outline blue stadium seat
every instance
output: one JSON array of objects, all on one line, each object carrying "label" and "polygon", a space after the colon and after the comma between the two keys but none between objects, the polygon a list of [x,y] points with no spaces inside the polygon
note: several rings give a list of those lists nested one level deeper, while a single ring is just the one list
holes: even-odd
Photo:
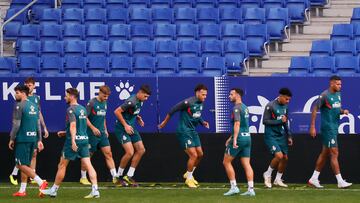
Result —
[{"label": "blue stadium seat", "polygon": [[86,28],[86,40],[107,40],[108,38],[108,26],[103,24],[88,24]]},{"label": "blue stadium seat", "polygon": [[152,73],[154,73],[155,67],[155,58],[150,56],[144,56],[140,57],[135,57],[134,60],[133,72],[137,75],[142,75],[147,76]]},{"label": "blue stadium seat", "polygon": [[175,20],[176,24],[183,23],[196,23],[196,9],[192,8],[177,8],[175,11]]},{"label": "blue stadium seat", "polygon": [[351,39],[353,39],[353,25],[351,24],[337,24],[333,25],[333,31],[332,29],[331,39],[334,40]]},{"label": "blue stadium seat", "polygon": [[105,5],[108,10],[109,8],[118,9],[127,8],[128,6],[128,0],[107,0],[107,3],[106,1]]},{"label": "blue stadium seat", "polygon": [[16,58],[14,57],[0,57],[0,75],[3,76],[10,76],[12,73],[16,71]]},{"label": "blue stadium seat", "polygon": [[248,8],[243,10],[243,23],[246,24],[261,24],[265,23],[265,9],[263,8]]},{"label": "blue stadium seat", "polygon": [[177,54],[177,41],[169,40],[163,41],[164,40],[160,41],[156,41],[156,56],[176,56]]},{"label": "blue stadium seat", "polygon": [[133,55],[136,56],[154,56],[155,54],[155,45],[154,41],[144,40],[133,41]]},{"label": "blue stadium seat", "polygon": [[243,40],[229,40],[224,42],[224,54],[226,62],[226,66],[229,72],[230,71],[241,71],[244,66],[244,64],[249,55],[247,45],[247,41]]},{"label": "blue stadium seat", "polygon": [[308,10],[307,0],[287,0],[286,2],[286,6],[289,10],[289,17],[291,22],[294,23],[303,23],[306,19],[305,15],[307,10]]},{"label": "blue stadium seat", "polygon": [[10,6],[12,8],[22,8],[26,6],[29,2],[28,0],[12,0]]},{"label": "blue stadium seat", "polygon": [[150,0],[128,0],[128,6],[132,8],[138,8],[149,7],[150,5]]},{"label": "blue stadium seat", "polygon": [[157,8],[171,8],[172,6],[172,0],[151,0],[151,7],[152,9]]},{"label": "blue stadium seat", "polygon": [[292,76],[307,76],[310,71],[311,73],[311,58],[306,56],[297,56],[291,58],[291,61],[289,69],[289,75]]},{"label": "blue stadium seat", "polygon": [[194,6],[198,8],[214,8],[218,6],[217,2],[218,4],[217,0],[195,0],[194,2]]},{"label": "blue stadium seat", "polygon": [[356,40],[355,43],[356,41],[356,50],[357,52],[356,51],[357,55],[359,55],[360,57],[360,40]]},{"label": "blue stadium seat", "polygon": [[257,56],[259,57],[264,55],[264,51],[266,52],[266,46],[268,43],[267,25],[263,24],[254,25],[249,24],[245,26],[245,37],[248,43],[247,45],[248,47],[250,57],[251,56]]},{"label": "blue stadium seat", "polygon": [[40,41],[28,40],[23,40],[25,41],[21,41],[21,43],[19,45],[18,56],[35,56],[35,57],[39,56],[41,50],[41,46]]},{"label": "blue stadium seat", "polygon": [[68,8],[63,10],[63,24],[67,24],[71,23],[82,24],[84,21],[84,13],[83,9],[75,8]]},{"label": "blue stadium seat", "polygon": [[109,39],[110,41],[119,40],[125,40],[129,39],[130,33],[130,26],[125,24],[112,24],[114,25],[110,25],[109,30]]},{"label": "blue stadium seat", "polygon": [[312,71],[314,76],[329,76],[333,74],[335,66],[335,58],[330,56],[311,56],[311,63]]},{"label": "blue stadium seat", "polygon": [[228,8],[234,8],[238,7],[238,4],[239,6],[241,2],[237,0],[218,0],[218,7],[223,8],[227,7]]},{"label": "blue stadium seat", "polygon": [[80,24],[67,24],[63,26],[64,31],[63,38],[63,39],[68,40],[81,40],[85,38],[85,26]]},{"label": "blue stadium seat", "polygon": [[61,2],[61,6],[63,9],[72,8],[83,8],[83,1],[75,0],[62,0]]},{"label": "blue stadium seat", "polygon": [[198,25],[192,24],[178,24],[177,27],[177,39],[197,39],[198,37]]},{"label": "blue stadium seat", "polygon": [[98,8],[90,8],[85,10],[85,24],[90,24],[94,23],[101,24],[105,24],[107,21],[107,11],[106,9]]},{"label": "blue stadium seat", "polygon": [[123,40],[116,40],[111,43],[110,54],[112,56],[132,56],[132,43],[131,41]]},{"label": "blue stadium seat", "polygon": [[353,40],[332,40],[333,44],[333,52],[334,56],[352,56],[356,54],[356,42]]},{"label": "blue stadium seat", "polygon": [[223,54],[223,50],[222,41],[218,40],[205,40],[201,42],[201,49],[202,55],[203,57],[214,56],[222,56]]},{"label": "blue stadium seat", "polygon": [[196,40],[182,40],[178,42],[178,50],[179,56],[198,56],[200,55],[201,47],[200,42]]},{"label": "blue stadium seat", "polygon": [[356,23],[358,24],[353,24],[353,39],[359,41],[360,39],[360,23]]},{"label": "blue stadium seat", "polygon": [[262,4],[262,0],[241,0],[243,1],[239,2],[241,4],[241,8],[260,8]]},{"label": "blue stadium seat", "polygon": [[268,9],[266,21],[267,27],[268,32],[270,40],[282,40],[286,38],[286,33],[285,35],[286,30],[289,26],[290,25],[288,15],[288,9],[286,8],[272,8]]},{"label": "blue stadium seat", "polygon": [[174,14],[173,9],[169,8],[156,8],[152,9],[152,22],[155,23],[173,23]]},{"label": "blue stadium seat", "polygon": [[332,56],[333,54],[333,49],[332,47],[333,45],[331,40],[314,40],[312,43],[312,47],[310,53],[311,56]]},{"label": "blue stadium seat", "polygon": [[355,8],[354,7],[353,12],[351,19],[351,23],[353,24],[354,23],[360,23],[360,8]]},{"label": "blue stadium seat", "polygon": [[357,56],[336,56],[335,59],[335,73],[341,76],[354,76],[355,74],[359,72],[359,57]]},{"label": "blue stadium seat", "polygon": [[93,56],[89,56],[91,57],[87,57],[87,68],[90,76],[101,77],[107,76],[111,75],[108,73],[110,72],[109,67],[110,67],[109,65],[110,63],[109,58],[105,57]]},{"label": "blue stadium seat", "polygon": [[328,0],[309,0],[312,7],[313,6],[325,6],[328,2]]},{"label": "blue stadium seat", "polygon": [[133,72],[132,69],[132,59],[131,57],[123,56],[114,56],[110,58],[110,62],[111,66],[110,71],[113,76],[123,76]]},{"label": "blue stadium seat", "polygon": [[241,23],[242,21],[242,10],[243,9],[234,7],[235,8],[230,7],[230,8],[225,7],[220,9],[220,22],[223,23],[235,23],[233,24]]},{"label": "blue stadium seat", "polygon": [[194,5],[194,0],[173,0],[173,7],[176,8],[191,7],[195,6]]},{"label": "blue stadium seat", "polygon": [[79,56],[85,56],[87,52],[86,45],[86,41],[74,40],[66,40],[64,46],[64,55]]},{"label": "blue stadium seat", "polygon": [[104,7],[105,3],[105,0],[83,0],[83,8],[87,9],[92,8],[100,8]]},{"label": "blue stadium seat", "polygon": [[161,57],[157,57],[156,70],[156,74],[161,75],[173,75],[177,73],[178,72],[178,68],[179,62],[177,57],[168,56],[165,56]]},{"label": "blue stadium seat", "polygon": [[127,23],[128,21],[129,13],[128,15],[128,10],[125,8],[108,8],[107,11],[107,23],[110,24],[114,24]]},{"label": "blue stadium seat", "polygon": [[22,23],[20,22],[9,22],[9,23],[5,25],[4,30],[4,39],[9,40],[16,40],[21,26],[22,26]]},{"label": "blue stadium seat", "polygon": [[41,56],[55,56],[59,57],[63,56],[64,45],[63,41],[42,41],[42,45]]},{"label": "blue stadium seat", "polygon": [[40,40],[62,40],[63,36],[62,35],[63,31],[62,30],[62,25],[52,24],[42,24],[40,30]]},{"label": "blue stadium seat", "polygon": [[39,39],[40,31],[39,25],[31,24],[26,24],[21,26],[19,31],[18,38],[21,40],[37,40]]},{"label": "blue stadium seat", "polygon": [[66,76],[69,77],[69,76],[74,77],[78,77],[85,76],[85,73],[87,73],[86,58],[81,56],[65,56],[64,59],[64,71]]},{"label": "blue stadium seat", "polygon": [[46,77],[53,76],[63,76],[58,74],[64,73],[64,61],[62,57],[54,56],[42,56],[41,59],[41,75]]},{"label": "blue stadium seat", "polygon": [[153,38],[153,29],[152,25],[144,24],[137,24],[133,25],[133,23],[130,27],[130,32],[132,41],[133,40],[137,40],[142,39],[140,40],[148,39],[148,40]]},{"label": "blue stadium seat", "polygon": [[223,40],[234,39],[241,40],[239,39],[244,39],[244,25],[242,24],[226,24],[222,26],[222,38]]},{"label": "blue stadium seat", "polygon": [[194,75],[199,76],[200,71],[201,73],[202,62],[200,57],[180,57],[179,72],[179,74],[184,75]]},{"label": "blue stadium seat", "polygon": [[95,40],[93,41],[88,41],[87,48],[87,56],[100,56],[105,57],[109,55],[109,41],[99,40]]},{"label": "blue stadium seat", "polygon": [[134,9],[130,10],[130,21],[132,24],[137,23],[151,23],[151,9],[143,8],[132,8]]},{"label": "blue stadium seat", "polygon": [[176,25],[170,24],[156,24],[154,28],[154,38],[157,39],[167,40],[170,39],[175,39],[176,37]]},{"label": "blue stadium seat", "polygon": [[210,39],[220,39],[221,37],[221,29],[219,25],[217,24],[201,24],[199,28],[199,37],[201,40]]},{"label": "blue stadium seat", "polygon": [[200,23],[218,23],[219,21],[219,9],[217,8],[201,8],[197,9],[197,22]]},{"label": "blue stadium seat", "polygon": [[285,5],[286,0],[263,0],[263,8],[267,9],[270,8],[283,8]]},{"label": "blue stadium seat", "polygon": [[47,8],[49,9],[44,9],[40,17],[40,23],[43,24],[61,24],[62,20],[62,11],[63,10],[59,9]]},{"label": "blue stadium seat", "polygon": [[40,69],[40,58],[36,56],[19,56],[18,61],[19,59],[18,66],[18,70],[16,71],[18,74],[25,75],[35,75],[39,73]]},{"label": "blue stadium seat", "polygon": [[[23,12],[18,16],[14,18],[11,22],[18,22],[22,24],[24,24],[28,22],[27,17],[27,11],[26,11],[24,12]],[[22,9],[18,8],[9,8],[6,13],[6,15],[4,21],[4,22],[6,21],[13,16],[19,11]]]},{"label": "blue stadium seat", "polygon": [[214,56],[210,56],[208,57],[203,57],[203,62],[204,66],[202,70],[202,74],[205,76],[220,76],[225,74],[226,72],[225,59],[224,57]]}]

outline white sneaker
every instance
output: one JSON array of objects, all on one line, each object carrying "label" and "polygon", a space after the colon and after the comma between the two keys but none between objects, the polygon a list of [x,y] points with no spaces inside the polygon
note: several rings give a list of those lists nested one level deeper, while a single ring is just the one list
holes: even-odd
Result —
[{"label": "white sneaker", "polygon": [[100,198],[100,194],[98,190],[94,191],[93,191],[88,195],[83,198],[87,199],[96,198]]},{"label": "white sneaker", "polygon": [[338,183],[338,188],[347,188],[351,186],[352,184],[353,183],[349,183],[344,180]]},{"label": "white sneaker", "polygon": [[320,181],[316,179],[309,179],[308,184],[310,187],[317,188],[319,189],[324,188],[321,184],[320,186]]},{"label": "white sneaker", "polygon": [[286,188],[289,186],[285,184],[282,179],[275,179],[273,184],[280,187],[284,187]]},{"label": "white sneaker", "polygon": [[40,192],[44,195],[52,197],[56,197],[57,196],[57,192],[50,189],[45,189],[47,190],[40,190]]},{"label": "white sneaker", "polygon": [[271,180],[271,176],[267,176],[265,172],[264,171],[263,175],[265,187],[270,188],[272,187]]}]

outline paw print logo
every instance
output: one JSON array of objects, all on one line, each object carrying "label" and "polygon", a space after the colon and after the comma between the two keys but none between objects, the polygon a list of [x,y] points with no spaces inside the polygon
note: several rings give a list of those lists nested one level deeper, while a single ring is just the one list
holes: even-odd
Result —
[{"label": "paw print logo", "polygon": [[266,98],[258,94],[257,99],[260,105],[258,106],[249,106],[248,108],[250,115],[251,113],[250,121],[251,123],[249,129],[251,133],[263,133],[265,128],[263,124],[262,125],[263,117],[263,113],[267,104],[269,103],[269,100]]},{"label": "paw print logo", "polygon": [[125,82],[120,81],[119,86],[117,86],[115,85],[116,90],[119,94],[119,99],[121,100],[125,100],[129,98],[130,97],[130,93],[132,93],[134,89],[134,85],[130,86],[129,80],[124,83]]}]

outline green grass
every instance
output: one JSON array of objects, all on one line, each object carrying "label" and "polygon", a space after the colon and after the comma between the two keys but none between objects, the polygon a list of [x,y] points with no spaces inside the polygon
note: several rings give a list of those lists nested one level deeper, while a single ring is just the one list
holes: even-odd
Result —
[{"label": "green grass", "polygon": [[[144,203],[148,202],[163,203],[175,203],[202,202],[206,203],[217,202],[221,203],[226,202],[232,203],[237,202],[293,202],[335,202],[339,203],[350,202],[360,202],[360,185],[354,185],[349,189],[337,189],[335,185],[324,185],[325,189],[318,190],[310,188],[304,185],[293,184],[287,189],[277,188],[269,189],[265,189],[262,184],[257,184],[255,189],[256,193],[256,197],[243,197],[239,195],[224,198],[223,193],[228,190],[228,184],[202,183],[201,187],[197,189],[188,189],[181,183],[163,183],[154,185],[150,183],[144,183],[140,188],[123,188],[115,187],[109,183],[100,183],[101,198],[88,200],[82,198],[90,192],[90,186],[82,186],[78,183],[65,183],[60,187],[57,198],[51,198],[47,197],[43,199],[37,197],[38,192],[37,187],[33,186],[28,187],[27,192],[27,197],[21,198],[12,197],[12,193],[18,191],[18,186],[13,186],[9,184],[2,183],[0,186],[0,202],[82,202],[117,202],[122,203],[129,202]],[[241,183],[241,192],[246,191],[245,184]]]}]

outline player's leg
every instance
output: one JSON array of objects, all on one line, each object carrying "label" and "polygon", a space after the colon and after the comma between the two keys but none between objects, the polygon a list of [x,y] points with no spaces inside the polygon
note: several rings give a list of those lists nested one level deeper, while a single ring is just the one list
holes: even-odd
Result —
[{"label": "player's leg", "polygon": [[235,174],[235,171],[232,165],[232,161],[234,160],[234,157],[229,154],[225,153],[224,155],[223,162],[224,167],[227,175],[230,182],[230,185],[231,187],[229,191],[223,194],[226,196],[237,194],[241,191],[239,189],[237,186]]},{"label": "player's leg", "polygon": [[316,162],[315,169],[311,177],[308,181],[308,185],[311,187],[319,188],[323,188],[324,187],[320,185],[319,176],[321,171],[326,163],[327,160],[329,156],[329,148],[324,145],[322,146],[322,150],[318,157]]},{"label": "player's leg", "polygon": [[192,175],[194,168],[195,165],[198,158],[198,155],[195,147],[190,147],[186,149],[185,148],[185,152],[188,156],[189,157],[187,163],[186,182],[185,180],[186,185],[187,185],[191,188],[195,188],[197,187],[194,181],[193,175]]},{"label": "player's leg", "polygon": [[81,162],[81,176],[80,181],[79,179],[80,184],[85,185],[91,185],[91,184],[87,178],[87,172],[85,167]]},{"label": "player's leg", "polygon": [[283,158],[283,153],[280,151],[276,151],[273,155],[273,159],[272,159],[268,168],[267,171],[266,171],[263,173],[264,183],[266,187],[270,188],[272,187],[271,180],[271,176],[274,169],[277,169],[280,162]]},{"label": "player's leg", "polygon": [[129,161],[130,161],[134,154],[134,150],[133,146],[131,142],[127,142],[122,145],[124,152],[125,152],[120,161],[120,165],[118,171],[118,176],[122,178],[124,171]]},{"label": "player's leg", "polygon": [[70,160],[65,158],[63,155],[60,159],[58,166],[58,168],[53,186],[49,189],[40,191],[45,195],[48,195],[52,197],[56,197],[58,189],[59,189],[60,185],[62,182],[65,176],[67,167],[69,163]]},{"label": "player's leg", "polygon": [[26,189],[28,180],[28,176],[25,174],[26,173],[20,172],[21,178],[21,182],[19,191],[13,194],[13,196],[18,197],[23,197],[27,195],[26,193]]},{"label": "player's leg", "polygon": [[131,164],[128,171],[126,176],[124,176],[124,179],[129,185],[137,187],[138,185],[134,179],[133,178],[136,168],[145,152],[145,148],[142,141],[140,140],[134,143],[133,142],[134,151],[134,155],[132,159]]},{"label": "player's leg", "polygon": [[98,190],[97,177],[96,171],[95,170],[91,163],[90,157],[83,157],[82,159],[81,157],[81,162],[84,167],[85,167],[86,171],[88,171],[89,177],[92,184],[92,190],[90,194],[84,197],[87,198],[99,198],[100,196],[100,194]]},{"label": "player's leg", "polygon": [[111,148],[110,146],[104,146],[106,147],[102,147],[101,150],[105,158],[106,164],[108,168],[109,169],[113,179],[113,182],[116,183],[117,181],[117,173],[115,168],[115,164],[114,162],[112,153]]},{"label": "player's leg", "polygon": [[[196,168],[197,168],[201,161],[204,155],[203,151],[201,146],[197,146],[199,147],[195,147],[195,149],[197,153],[197,159],[194,165],[192,172],[193,180],[196,185],[199,186],[199,184],[197,180],[195,179],[194,174]],[[185,180],[187,177],[187,173],[185,173],[184,176]]]},{"label": "player's leg", "polygon": [[282,179],[282,176],[286,168],[288,161],[288,155],[284,153],[283,154],[282,159],[279,160],[281,161],[279,161],[277,169],[278,169],[275,180],[274,181],[274,185],[276,185],[282,187],[287,187],[289,186],[285,184]]},{"label": "player's leg", "polygon": [[334,173],[336,177],[339,189],[340,188],[346,188],[351,186],[352,184],[345,181],[342,177],[340,172],[340,168],[338,160],[338,156],[339,152],[338,151],[338,147],[331,147],[330,149],[329,147],[330,160],[331,166]]},{"label": "player's leg", "polygon": [[248,188],[247,192],[241,194],[241,195],[246,196],[255,196],[254,185],[254,173],[250,163],[250,157],[242,157],[241,156],[240,161],[245,172],[248,184]]},{"label": "player's leg", "polygon": [[19,170],[16,165],[15,165],[12,172],[9,177],[11,184],[16,185],[18,185],[18,181],[16,176],[18,175]]}]

